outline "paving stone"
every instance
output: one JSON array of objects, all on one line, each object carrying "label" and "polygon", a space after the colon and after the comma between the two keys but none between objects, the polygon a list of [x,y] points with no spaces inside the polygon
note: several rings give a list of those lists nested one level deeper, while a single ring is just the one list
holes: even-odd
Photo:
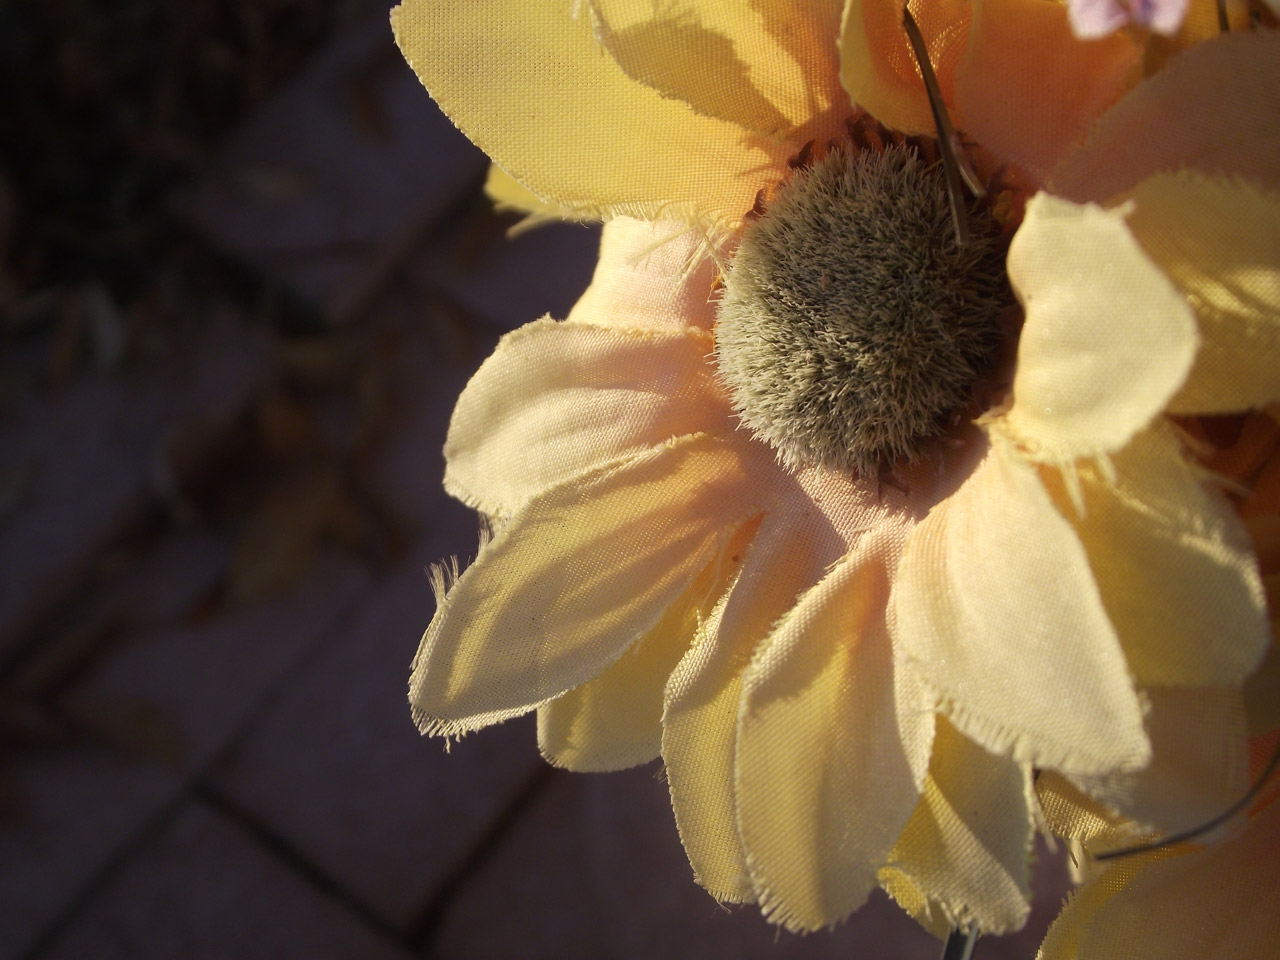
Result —
[{"label": "paving stone", "polygon": [[[442,290],[460,304],[492,324],[496,330],[506,331],[546,315],[562,320],[591,281],[598,254],[600,230],[598,225],[555,222],[510,238],[492,231],[479,241],[467,235],[472,226],[465,221],[452,224],[415,259],[409,268],[412,277],[421,284]],[[477,243],[484,244],[479,252],[471,248]]]},{"label": "paving stone", "polygon": [[0,475],[27,477],[17,500],[0,524],[0,652],[8,646],[76,580],[99,548],[123,530],[152,494],[173,453],[184,456],[234,418],[268,379],[273,362],[269,343],[262,331],[250,327],[228,312],[216,312],[189,345],[155,372],[126,378],[103,374],[83,379],[62,392],[33,399],[0,427]]},{"label": "paving stone", "polygon": [[405,699],[409,662],[434,607],[423,566],[464,538],[474,546],[474,521],[468,511],[457,510],[452,541],[438,530],[398,574],[366,599],[364,615],[319,657],[221,765],[215,778],[218,788],[267,824],[327,874],[339,879],[391,923],[406,929],[541,763],[530,721],[518,721],[465,738],[446,753],[440,741],[423,739],[412,725]]},{"label": "paving stone", "polygon": [[0,960],[13,960],[34,940],[97,869],[179,788],[179,779],[173,771],[88,748],[9,759],[6,768],[18,791],[13,814],[0,822]]},{"label": "paving stone", "polygon": [[498,852],[479,869],[448,906],[429,948],[446,960],[488,956],[598,960],[637,960],[653,958],[823,958],[874,957],[878,960],[936,960],[941,946],[880,895],[835,932],[822,932],[805,937],[788,934],[765,922],[755,907],[722,908],[695,884],[677,836],[665,786],[652,766],[622,773],[597,775],[557,774]]},{"label": "paving stone", "polygon": [[176,795],[185,780],[205,765],[304,651],[335,624],[367,581],[366,572],[348,561],[330,557],[319,562],[307,581],[296,589],[198,623],[147,632],[118,647],[61,700],[61,707],[101,740],[115,746],[15,757],[6,767],[20,798],[19,816],[0,824],[0,958],[18,954],[131,836]]},{"label": "paving stone", "polygon": [[366,481],[381,499],[416,530],[438,528],[458,533],[456,540],[439,544],[443,555],[456,552],[467,556],[475,551],[477,526],[475,515],[442,492],[444,466],[443,447],[450,415],[464,385],[495,345],[498,333],[469,315],[426,301],[419,292],[402,289],[387,297],[372,323],[396,330],[396,354],[382,376],[394,385],[394,420],[375,458],[368,464]]},{"label": "paving stone", "polygon": [[402,960],[409,955],[368,929],[336,902],[319,893],[234,826],[203,806],[191,805],[141,852],[81,916],[72,922],[51,953],[52,960],[174,960],[260,960],[324,959],[332,960]]},{"label": "paving stone", "polygon": [[201,178],[178,194],[174,203],[181,214],[223,249],[287,284],[340,321],[348,318],[411,250],[420,233],[481,179],[488,162],[438,110],[395,47],[385,9],[340,37],[228,139]]},{"label": "paving stone", "polygon": [[258,602],[230,609],[205,621],[166,627],[137,636],[114,649],[95,670],[62,699],[63,706],[79,715],[96,715],[103,705],[114,703],[144,703],[170,722],[181,745],[181,766],[192,771],[208,763],[250,711],[327,631],[341,628],[342,620],[370,581],[365,568],[335,554],[321,557],[299,588]]}]

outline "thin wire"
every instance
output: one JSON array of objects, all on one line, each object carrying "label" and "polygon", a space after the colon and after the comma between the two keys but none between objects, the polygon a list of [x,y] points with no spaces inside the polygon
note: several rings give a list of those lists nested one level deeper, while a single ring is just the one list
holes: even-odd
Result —
[{"label": "thin wire", "polygon": [[968,931],[954,930],[950,932],[944,945],[941,960],[970,960],[978,935],[977,929],[973,928]]},{"label": "thin wire", "polygon": [[939,86],[929,58],[924,38],[913,16],[904,3],[903,10],[903,24],[924,82],[937,133],[945,173],[952,216],[959,244],[963,247],[968,241],[970,235],[967,210],[962,191],[961,177],[976,196],[982,196],[985,192],[979,180],[963,158],[958,139],[947,115]]},{"label": "thin wire", "polygon": [[1098,861],[1106,861],[1153,851],[1187,841],[1212,830],[1231,819],[1246,808],[1257,796],[1280,764],[1280,740],[1259,777],[1244,796],[1224,812],[1202,824],[1160,840],[1096,854],[1092,858]]}]

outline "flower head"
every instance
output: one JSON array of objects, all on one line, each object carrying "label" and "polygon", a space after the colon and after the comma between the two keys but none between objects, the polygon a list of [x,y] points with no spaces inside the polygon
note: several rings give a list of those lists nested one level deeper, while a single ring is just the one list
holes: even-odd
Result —
[{"label": "flower head", "polygon": [[[1273,36],[1224,37],[1190,51],[1135,86],[1142,50],[1129,34],[1084,44],[1073,39],[1064,7],[1031,0],[914,4],[945,97],[987,178],[1008,177],[972,249],[956,249],[946,228],[944,193],[910,138],[933,129],[928,105],[893,2],[644,3],[588,0],[575,20],[563,4],[407,1],[395,13],[397,40],[442,107],[543,207],[608,219],[594,282],[565,321],[538,320],[506,337],[459,398],[446,446],[446,488],[497,522],[497,534],[441,601],[416,659],[409,694],[422,729],[452,737],[536,709],[540,748],[553,763],[590,771],[663,759],[678,827],[697,879],[719,899],[752,901],[792,929],[827,926],[857,907],[879,882],[925,923],[1011,930],[1026,919],[1036,769],[1145,822],[1180,815],[1220,787],[1177,763],[1187,738],[1206,729],[1222,751],[1242,743],[1237,692],[1269,644],[1263,587],[1251,539],[1226,494],[1207,482],[1185,439],[1199,416],[1280,402],[1280,249],[1273,97],[1280,51]],[[863,143],[848,126],[856,103],[888,129]],[[1189,111],[1197,121],[1148,145],[1143,130]],[[1152,781],[1179,783],[1182,804],[1151,804]]]}]

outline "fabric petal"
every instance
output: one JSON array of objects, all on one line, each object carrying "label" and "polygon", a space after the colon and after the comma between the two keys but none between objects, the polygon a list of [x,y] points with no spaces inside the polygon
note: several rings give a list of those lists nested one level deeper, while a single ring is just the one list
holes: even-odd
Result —
[{"label": "fabric petal", "polygon": [[453,495],[487,514],[505,516],[537,493],[612,460],[649,449],[675,437],[702,432],[733,434],[732,409],[708,359],[714,347],[711,335],[696,328],[643,329],[580,321],[558,323],[545,318],[505,335],[459,397],[445,445],[445,488]]},{"label": "fabric petal", "polygon": [[555,765],[582,772],[618,770],[655,760],[661,751],[663,694],[669,675],[695,638],[701,622],[740,571],[742,559],[758,526],[758,517],[732,533],[716,558],[706,567],[681,598],[666,611],[657,625],[601,675],[538,708],[538,744],[544,756]]},{"label": "fabric petal", "polygon": [[761,465],[741,449],[718,438],[694,434],[540,493],[511,517],[443,600],[424,637],[410,682],[410,699],[428,732],[457,736],[520,710],[527,711],[597,676],[649,631],[721,548],[727,531],[760,511],[749,485]]},{"label": "fabric petal", "polygon": [[444,112],[491,158],[542,200],[599,218],[611,215],[664,216],[685,221],[722,237],[752,206],[757,190],[776,178],[791,150],[785,143],[751,135],[738,124],[699,115],[687,106],[631,79],[598,45],[590,15],[573,16],[571,3],[491,0],[404,0],[392,13],[392,28],[401,51]]},{"label": "fabric petal", "polygon": [[1187,298],[1199,321],[1202,345],[1187,380],[1168,405],[1173,413],[1222,413],[1261,407],[1280,400],[1280,193],[1268,192],[1242,180],[1185,173],[1158,175],[1143,182],[1129,195],[1134,205],[1127,219],[1128,227],[1147,254]]},{"label": "fabric petal", "polygon": [[[1130,881],[1142,868],[1146,861],[1141,858],[1126,858],[1115,861],[1100,876],[1072,892],[1062,910],[1049,929],[1035,960],[1093,960],[1093,954],[1081,954],[1081,937],[1098,911]],[[1156,955],[1140,952],[1124,959]],[[1185,955],[1185,960],[1201,960],[1193,955]]]},{"label": "fabric petal", "polygon": [[1194,316],[1182,296],[1136,243],[1125,222],[1126,210],[1108,211],[1093,205],[1077,205],[1040,192],[1029,201],[1024,221],[1011,243],[1007,261],[1009,278],[1025,309],[1026,318],[1019,342],[1012,404],[1004,421],[1032,458],[1047,461],[1066,462],[1115,451],[1152,421],[1182,384],[1195,356],[1199,340]]},{"label": "fabric petal", "polygon": [[1043,475],[1062,512],[1083,544],[1109,619],[1115,628],[1131,671],[1142,685],[1238,685],[1255,670],[1270,641],[1263,587],[1250,537],[1224,494],[1206,489],[1197,473],[1184,461],[1176,439],[1165,432],[1148,431],[1113,457],[1111,477],[1089,467],[1075,473],[1081,508],[1075,508],[1063,487],[1048,471]]},{"label": "fabric petal", "polygon": [[682,100],[700,114],[724,120],[765,136],[783,137],[832,109],[836,95],[844,99],[836,80],[835,46],[840,14],[840,0],[818,0],[798,6],[783,0],[759,0],[751,4],[727,4],[695,0],[678,0],[657,5],[648,0],[590,0],[601,42],[628,75],[668,97]]},{"label": "fabric petal", "polygon": [[1139,826],[1123,819],[1104,805],[1078,788],[1066,776],[1050,770],[1040,770],[1035,780],[1035,788],[1045,825],[1055,836],[1077,841],[1091,852],[1128,846],[1145,837]]},{"label": "fabric petal", "polygon": [[793,477],[774,467],[772,473],[760,473],[770,502],[758,533],[748,551],[739,577],[723,603],[705,623],[698,640],[673,672],[665,693],[662,749],[677,826],[697,879],[716,899],[747,902],[755,898],[736,824],[734,789],[736,736],[744,669],[775,623],[846,553],[857,530],[871,529],[886,514],[886,506],[877,502],[875,491],[833,474]]},{"label": "fabric petal", "polygon": [[493,201],[494,209],[500,212],[511,210],[529,215],[530,219],[542,223],[549,220],[573,220],[573,211],[551,204],[533,195],[517,179],[495,164],[489,164],[489,173],[484,176],[484,195]]},{"label": "fabric petal", "polygon": [[569,320],[581,319],[650,328],[665,326],[695,326],[710,330],[715,322],[715,310],[710,298],[717,270],[704,238],[686,226],[668,221],[651,222],[623,217],[606,222],[602,230],[600,254],[591,285],[569,313]]},{"label": "fabric petal", "polygon": [[988,456],[954,495],[937,507],[909,536],[893,593],[902,650],[940,700],[942,710],[960,731],[988,750],[1024,762],[1083,774],[1139,767],[1150,757],[1140,708],[1118,640],[1104,610],[1084,550],[1069,525],[1055,509],[1033,468],[1021,462],[998,436]]},{"label": "fabric petal", "polygon": [[1243,796],[1249,786],[1247,731],[1240,691],[1222,688],[1144,688],[1151,708],[1145,722],[1152,745],[1152,760],[1143,770],[1094,776],[1067,776],[1076,786],[1114,811],[1146,827],[1167,834],[1192,828],[1217,816]]},{"label": "fabric petal", "polygon": [[1027,804],[1028,773],[1016,763],[992,755],[958,733],[946,719],[939,719],[929,770],[921,799],[889,857],[894,869],[908,876],[935,909],[941,910],[950,927],[976,927],[984,933],[1002,933],[1022,928],[1028,916],[1031,896],[1029,864],[1034,835],[1033,821]]},{"label": "fabric petal", "polygon": [[[919,69],[904,31],[901,0],[846,0],[841,29],[840,48],[841,80],[853,103],[869,112],[879,123],[909,134],[936,132]],[[928,4],[914,0],[908,5],[919,26],[945,102],[951,103],[956,64],[965,52],[972,7],[970,0],[937,0]]]},{"label": "fabric petal", "polygon": [[1078,202],[1110,200],[1155,173],[1188,169],[1210,175],[1233,174],[1251,179],[1274,190],[1280,188],[1280,125],[1273,121],[1280,113],[1280,33],[1261,30],[1228,33],[1174,56],[1161,71],[1135,87],[1099,118],[1085,142],[1070,153],[1049,180],[1052,193]]},{"label": "fabric petal", "polygon": [[1245,830],[1233,838],[1186,854],[1148,863],[1118,893],[1103,902],[1079,932],[1079,956],[1096,960],[1129,960],[1137,956],[1207,960],[1252,960],[1273,955],[1280,940],[1280,888],[1275,881],[1276,855],[1280,848],[1280,803],[1274,802],[1251,818]]},{"label": "fabric petal", "polygon": [[783,617],[745,674],[736,753],[736,787],[738,824],[759,903],[768,919],[794,930],[813,930],[835,923],[863,904],[877,884],[876,875],[914,806],[927,768],[933,729],[933,713],[916,701],[901,709],[897,702],[893,651],[885,620],[891,574],[901,540],[882,530],[870,534]]},{"label": "fabric petal", "polygon": [[1142,49],[1124,32],[1083,44],[1073,37],[1066,7],[1040,0],[982,0],[975,5],[968,52],[956,72],[955,92],[958,120],[968,136],[1005,161],[1012,161],[1042,184],[1070,148],[1083,139],[1095,117],[1114,102],[1134,80]]}]

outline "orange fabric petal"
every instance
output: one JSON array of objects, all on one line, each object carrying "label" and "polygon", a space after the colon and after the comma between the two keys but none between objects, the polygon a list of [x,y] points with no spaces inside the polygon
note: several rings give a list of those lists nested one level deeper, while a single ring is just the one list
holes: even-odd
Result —
[{"label": "orange fabric petal", "polygon": [[1174,57],[1162,71],[1140,84],[1100,117],[1085,143],[1070,153],[1048,181],[1051,192],[1078,202],[1109,200],[1156,173],[1188,169],[1207,174],[1237,174],[1275,189],[1280,187],[1280,55],[1280,34],[1266,30],[1222,35]]},{"label": "orange fabric petal", "polygon": [[970,51],[956,72],[955,93],[959,124],[967,136],[1004,160],[1014,162],[1042,184],[1070,147],[1083,139],[1092,121],[1136,79],[1141,50],[1126,32],[1117,33],[1097,41],[1082,42],[1073,37],[1065,7],[1040,0],[978,0],[970,32]]},{"label": "orange fabric petal", "polygon": [[[893,129],[909,133],[935,133],[935,128],[921,75],[902,24],[902,0],[847,0],[842,26],[841,45],[841,80],[853,103],[868,111],[875,119]],[[970,0],[913,0],[908,6],[921,29],[945,102],[951,103],[956,67],[965,50],[971,12]]]}]

